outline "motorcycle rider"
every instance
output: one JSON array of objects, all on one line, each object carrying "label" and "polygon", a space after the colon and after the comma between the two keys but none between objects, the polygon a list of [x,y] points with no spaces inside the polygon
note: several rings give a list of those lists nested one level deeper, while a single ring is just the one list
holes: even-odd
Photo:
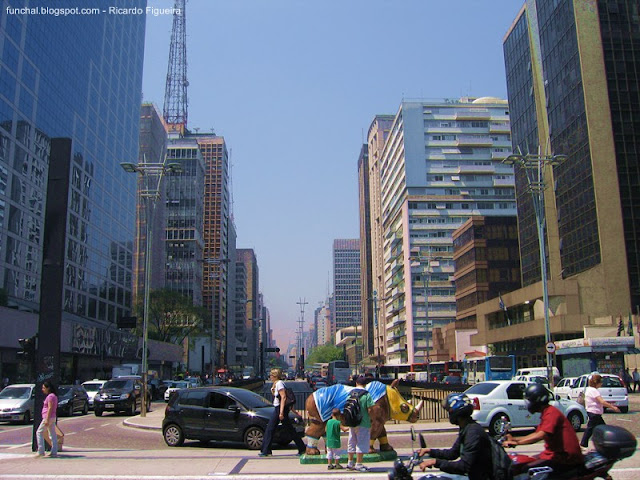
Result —
[{"label": "motorcycle rider", "polygon": [[529,464],[529,467],[551,466],[556,473],[568,470],[583,463],[583,457],[576,433],[566,417],[561,411],[549,404],[551,392],[542,384],[534,383],[526,387],[524,393],[526,409],[531,413],[541,412],[540,422],[535,432],[520,438],[515,438],[508,434],[506,439],[503,443],[504,447],[532,444],[544,440],[545,444],[543,451],[537,455],[538,460]]},{"label": "motorcycle rider", "polygon": [[[450,478],[467,478],[471,480],[490,480],[492,471],[491,458],[491,449],[488,435],[483,428],[472,419],[473,404],[467,395],[460,393],[453,393],[448,395],[443,404],[444,408],[448,412],[450,423],[460,426],[458,438],[450,449],[444,449],[424,448],[419,451],[419,457],[428,454],[433,458],[423,461],[420,465],[421,471],[434,466],[444,472],[456,475]],[[468,475],[464,477],[458,475]]]}]

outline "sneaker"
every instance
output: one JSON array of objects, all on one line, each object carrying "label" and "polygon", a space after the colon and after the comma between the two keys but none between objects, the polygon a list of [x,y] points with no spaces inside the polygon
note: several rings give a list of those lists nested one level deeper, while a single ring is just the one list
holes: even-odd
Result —
[{"label": "sneaker", "polygon": [[273,455],[270,453],[265,453],[261,452],[257,455],[259,455],[259,457],[265,457]]},{"label": "sneaker", "polygon": [[364,472],[368,472],[369,470],[369,468],[363,465],[356,465],[354,468],[355,471]]},{"label": "sneaker", "polygon": [[328,470],[332,470],[336,467],[334,465],[330,464],[327,467]]},{"label": "sneaker", "polygon": [[347,470],[355,470],[355,465],[351,464],[347,464],[346,467]]},{"label": "sneaker", "polygon": [[334,465],[334,469],[344,469],[344,467],[340,464],[339,463]]}]

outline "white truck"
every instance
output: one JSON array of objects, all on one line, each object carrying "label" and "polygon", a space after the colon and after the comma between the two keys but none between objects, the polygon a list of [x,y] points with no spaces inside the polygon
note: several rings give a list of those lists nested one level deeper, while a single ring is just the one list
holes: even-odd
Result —
[{"label": "white truck", "polygon": [[141,375],[142,370],[142,366],[139,364],[121,364],[112,368],[112,374],[111,378],[115,378],[120,376]]}]

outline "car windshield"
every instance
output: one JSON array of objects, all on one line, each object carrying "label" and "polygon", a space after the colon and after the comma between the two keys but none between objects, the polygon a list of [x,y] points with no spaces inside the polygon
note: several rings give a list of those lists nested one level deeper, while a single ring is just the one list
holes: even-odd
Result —
[{"label": "car windshield", "polygon": [[482,382],[477,384],[476,384],[471,387],[464,392],[466,394],[482,395],[486,395],[493,391],[498,385],[497,383],[487,382]]},{"label": "car windshield", "polygon": [[105,389],[118,389],[131,388],[132,384],[130,380],[110,380],[105,383],[103,387]]},{"label": "car windshield", "polygon": [[173,385],[170,386],[170,388],[175,388],[179,389],[186,388],[189,386],[189,382],[183,381],[176,381],[178,382],[174,382]]},{"label": "car windshield", "polygon": [[11,399],[24,399],[29,398],[30,390],[32,390],[28,387],[7,387],[0,392],[0,398]]},{"label": "car windshield", "polygon": [[97,383],[86,383],[82,385],[84,386],[84,387],[87,392],[94,392],[98,391],[101,387],[101,384]]},{"label": "car windshield", "polygon": [[61,386],[59,387],[58,388],[58,396],[64,396],[67,394],[68,394],[71,389],[71,387],[67,386]]},{"label": "car windshield", "polygon": [[240,390],[235,390],[231,393],[237,400],[248,408],[253,408],[272,407],[272,403],[267,400],[263,397],[249,390],[239,389]]}]

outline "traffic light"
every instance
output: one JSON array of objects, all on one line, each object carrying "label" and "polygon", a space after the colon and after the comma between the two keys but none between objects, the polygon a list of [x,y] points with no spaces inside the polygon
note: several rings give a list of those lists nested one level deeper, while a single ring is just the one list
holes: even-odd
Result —
[{"label": "traffic light", "polygon": [[279,353],[280,351],[281,350],[277,347],[269,347],[264,350],[267,352],[272,352]]},{"label": "traffic light", "polygon": [[35,358],[35,354],[36,346],[37,335],[27,338],[22,338],[18,339],[21,349],[17,352],[16,356],[18,360],[31,361]]}]

